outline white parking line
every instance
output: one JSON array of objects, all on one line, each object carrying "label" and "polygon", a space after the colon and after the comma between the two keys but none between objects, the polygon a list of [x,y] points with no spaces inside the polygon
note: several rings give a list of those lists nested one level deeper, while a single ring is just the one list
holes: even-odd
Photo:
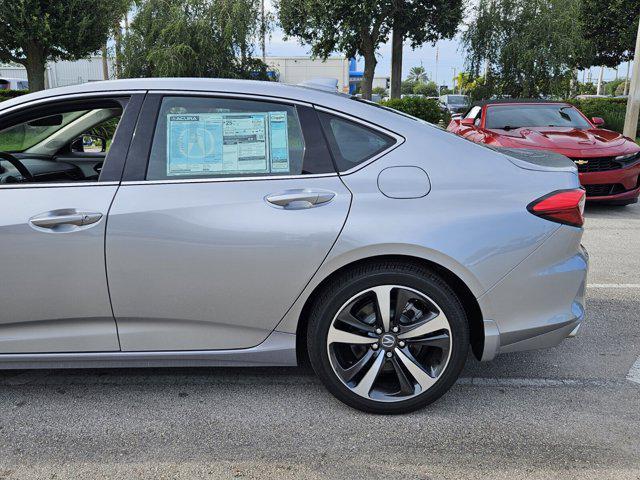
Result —
[{"label": "white parking line", "polygon": [[588,283],[587,288],[601,288],[622,289],[640,289],[640,284],[631,283],[627,284],[608,284],[602,283],[604,284],[589,284]]},{"label": "white parking line", "polygon": [[640,357],[638,357],[638,358],[629,371],[626,378],[630,381],[636,383],[640,384]]}]

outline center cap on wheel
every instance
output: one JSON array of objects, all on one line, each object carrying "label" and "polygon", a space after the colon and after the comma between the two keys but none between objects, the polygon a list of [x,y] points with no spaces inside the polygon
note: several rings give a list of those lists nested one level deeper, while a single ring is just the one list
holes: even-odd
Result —
[{"label": "center cap on wheel", "polygon": [[382,335],[380,339],[380,343],[383,348],[387,350],[390,350],[394,348],[396,344],[396,339],[395,335],[388,333],[383,335]]}]

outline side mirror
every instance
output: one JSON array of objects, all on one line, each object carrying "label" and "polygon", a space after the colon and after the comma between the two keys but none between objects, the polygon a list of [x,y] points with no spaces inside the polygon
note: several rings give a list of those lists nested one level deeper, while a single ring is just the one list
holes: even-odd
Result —
[{"label": "side mirror", "polygon": [[599,117],[592,117],[592,123],[596,126],[601,126],[605,124],[605,122],[603,118]]},{"label": "side mirror", "polygon": [[71,144],[71,152],[105,152],[106,150],[107,143],[105,138],[96,135],[88,134],[83,134],[75,139]]},{"label": "side mirror", "polygon": [[475,119],[471,118],[464,118],[460,120],[461,125],[470,126],[474,126],[475,124]]}]

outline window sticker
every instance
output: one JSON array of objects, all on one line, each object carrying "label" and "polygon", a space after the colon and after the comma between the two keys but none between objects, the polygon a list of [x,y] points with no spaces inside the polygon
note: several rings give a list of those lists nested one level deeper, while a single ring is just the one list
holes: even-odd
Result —
[{"label": "window sticker", "polygon": [[288,172],[290,167],[288,141],[287,112],[278,112],[167,114],[167,176],[174,176],[196,174],[246,174],[251,173],[262,174]]}]

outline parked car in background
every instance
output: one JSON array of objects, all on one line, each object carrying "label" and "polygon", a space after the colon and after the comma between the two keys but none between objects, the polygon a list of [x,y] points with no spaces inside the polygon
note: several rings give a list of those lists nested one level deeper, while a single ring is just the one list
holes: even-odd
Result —
[{"label": "parked car in background", "polygon": [[268,82],[201,79],[144,79],[92,83],[34,93],[0,103],[0,205],[0,264],[0,368],[292,365],[307,358],[328,390],[348,405],[380,414],[412,411],[440,398],[458,378],[471,348],[478,359],[490,360],[498,354],[554,346],[577,332],[583,320],[588,257],[581,244],[584,196],[572,161],[552,163],[510,157],[465,141],[434,126],[388,108],[332,92]]},{"label": "parked car in background", "polygon": [[640,147],[633,140],[613,131],[603,128],[603,119],[596,117],[589,119],[575,107],[565,102],[516,101],[511,100],[504,102],[490,101],[474,106],[463,116],[452,118],[447,130],[474,142],[499,147],[518,148],[550,151],[566,156],[577,165],[581,182],[586,190],[587,200],[618,205],[625,205],[637,202],[640,191]]},{"label": "parked car in background", "polygon": [[464,112],[468,110],[470,105],[470,97],[466,95],[452,94],[444,95],[439,97],[441,102],[450,113],[457,113]]},{"label": "parked car in background", "polygon": [[28,90],[29,86],[28,85],[28,81],[24,79],[14,78],[0,77],[0,90]]}]

